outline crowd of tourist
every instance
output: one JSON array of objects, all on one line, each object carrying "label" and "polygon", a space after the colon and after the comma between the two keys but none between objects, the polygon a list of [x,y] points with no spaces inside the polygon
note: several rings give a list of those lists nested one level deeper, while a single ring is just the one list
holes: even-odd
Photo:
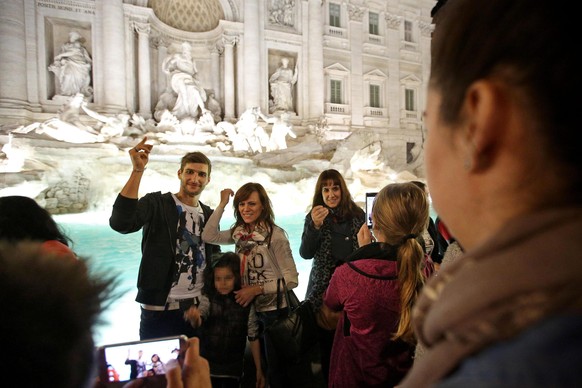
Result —
[{"label": "crowd of tourist", "polygon": [[[306,215],[299,250],[302,259],[313,260],[306,295],[319,327],[317,350],[297,362],[289,360],[264,329],[287,314],[287,300],[281,297],[281,282],[291,291],[298,286],[298,273],[286,231],[277,225],[267,188],[255,182],[221,190],[218,206],[213,210],[199,199],[211,179],[212,162],[201,152],[188,152],[176,172],[180,185],[178,192],[138,194],[153,146],[144,138],[128,151],[133,166],[130,176],[114,202],[109,225],[119,233],[143,232],[136,300],[141,306],[139,337],[143,340],[186,334],[190,342],[177,363],[165,365],[163,387],[239,387],[242,381],[247,340],[256,370],[255,387],[518,387],[581,387],[579,352],[582,347],[582,257],[577,243],[582,229],[581,172],[576,150],[578,92],[582,88],[578,58],[571,53],[576,24],[574,14],[551,2],[536,0],[440,0],[435,8],[431,68],[425,117],[429,134],[425,147],[427,186],[422,182],[390,183],[380,189],[373,203],[369,228],[363,210],[355,203],[343,176],[334,168],[320,172],[309,211]],[[5,317],[0,324],[0,343],[10,358],[10,371],[20,387],[105,387],[108,383],[98,379],[92,330],[115,295],[116,275],[90,272],[87,258],[79,257],[50,214],[29,197],[0,197],[0,302]],[[219,229],[220,220],[232,198],[233,224],[225,230]],[[311,362],[322,365],[323,381],[315,380]],[[430,219],[428,189],[438,220]],[[221,252],[223,244],[234,244],[234,252]],[[125,387],[142,386],[139,378]]]}]

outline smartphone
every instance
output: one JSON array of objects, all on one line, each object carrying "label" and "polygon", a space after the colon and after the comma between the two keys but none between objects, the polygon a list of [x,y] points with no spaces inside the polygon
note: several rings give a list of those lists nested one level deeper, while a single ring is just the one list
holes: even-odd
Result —
[{"label": "smartphone", "polygon": [[372,228],[372,224],[371,215],[373,203],[375,198],[377,194],[377,192],[367,192],[366,195],[365,207],[367,227]]},{"label": "smartphone", "polygon": [[101,346],[97,348],[97,356],[99,368],[99,379],[102,387],[120,387],[127,382],[139,378],[149,378],[153,376],[158,379],[160,375],[165,375],[165,366],[168,361],[172,359],[182,359],[187,346],[187,342],[188,338],[183,335],[146,340],[120,343]]}]

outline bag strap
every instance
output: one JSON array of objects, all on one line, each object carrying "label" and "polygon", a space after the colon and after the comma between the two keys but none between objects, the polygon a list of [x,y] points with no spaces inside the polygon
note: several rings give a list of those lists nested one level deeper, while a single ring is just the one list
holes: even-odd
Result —
[{"label": "bag strap", "polygon": [[287,286],[286,281],[278,264],[276,256],[272,253],[270,244],[272,233],[273,235],[274,229],[269,236],[267,248],[271,259],[271,263],[277,274],[277,309],[281,309],[281,282],[284,293],[284,295],[287,305],[287,310],[291,312],[291,299],[290,292]]},{"label": "bag strap", "polygon": [[290,312],[291,310],[291,302],[290,291],[289,291],[284,278],[281,278],[277,279],[277,309],[280,309],[281,303],[281,297],[280,286],[282,282],[284,294],[287,305],[286,309]]}]

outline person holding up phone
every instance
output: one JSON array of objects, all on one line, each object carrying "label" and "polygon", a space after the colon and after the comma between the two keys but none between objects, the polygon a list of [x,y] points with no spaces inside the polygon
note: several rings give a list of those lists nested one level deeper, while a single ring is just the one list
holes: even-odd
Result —
[{"label": "person holding up phone", "polygon": [[262,388],[266,385],[261,363],[261,356],[260,343],[258,339],[259,329],[254,305],[242,306],[236,302],[234,291],[241,290],[240,258],[235,252],[226,252],[205,269],[205,281],[201,302],[198,308],[192,307],[183,315],[195,327],[201,327],[201,353],[210,363],[212,387],[233,388],[239,387],[244,369],[244,360],[246,345],[248,339],[256,370],[256,388]]},{"label": "person holding up phone", "polygon": [[327,381],[329,362],[338,314],[333,314],[322,304],[322,298],[331,277],[337,266],[343,263],[345,258],[358,248],[357,234],[360,228],[365,222],[365,212],[354,202],[342,175],[335,168],[321,172],[316,183],[311,210],[306,216],[299,252],[304,259],[313,259],[305,299],[310,299],[314,307],[320,328],[320,351],[322,370],[325,382]]}]

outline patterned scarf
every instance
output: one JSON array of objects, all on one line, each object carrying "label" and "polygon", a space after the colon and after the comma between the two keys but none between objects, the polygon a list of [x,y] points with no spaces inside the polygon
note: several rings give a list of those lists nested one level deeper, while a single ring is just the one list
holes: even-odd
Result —
[{"label": "patterned scarf", "polygon": [[261,245],[270,241],[270,233],[265,224],[257,224],[253,231],[249,232],[244,225],[237,226],[233,231],[233,235],[232,236],[236,246],[236,252],[239,256],[241,260],[241,278],[243,284],[248,284],[248,278],[247,273],[248,261],[253,258],[256,252],[256,248]]},{"label": "patterned scarf", "polygon": [[510,222],[500,234],[446,266],[426,284],[413,309],[413,324],[419,341],[426,349],[425,353],[418,359],[405,379],[399,386],[403,388],[427,387],[444,378],[469,356],[501,341],[511,339],[543,319],[574,311],[582,312],[582,257],[579,247],[580,232],[582,228],[582,210],[574,208],[547,211]]},{"label": "patterned scarf", "polygon": [[[332,219],[329,217],[324,220],[321,230],[321,236],[320,245],[314,256],[314,261],[318,264],[314,264],[317,268],[312,275],[311,283],[311,287],[307,292],[306,298],[311,300],[315,311],[321,307],[323,295],[329,284],[330,279],[338,264],[332,257]],[[359,248],[357,238],[357,234],[364,221],[363,217],[354,217],[347,221],[351,224],[350,230],[351,234],[350,237],[352,241],[352,252],[346,252],[346,256]]]}]

